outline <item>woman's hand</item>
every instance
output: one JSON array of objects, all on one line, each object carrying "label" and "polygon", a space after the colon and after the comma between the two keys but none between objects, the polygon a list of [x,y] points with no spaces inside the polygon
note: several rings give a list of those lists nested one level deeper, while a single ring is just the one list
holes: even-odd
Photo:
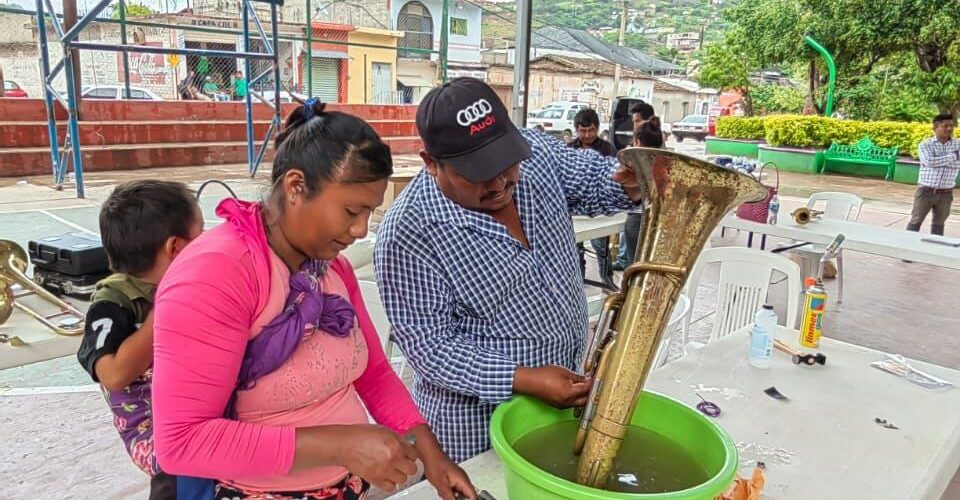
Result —
[{"label": "woman's hand", "polygon": [[436,490],[440,498],[444,500],[454,500],[457,493],[470,500],[476,500],[476,492],[465,471],[447,457],[442,451],[432,431],[424,424],[411,429],[409,434],[415,438],[415,446],[424,465],[424,476]]},{"label": "woman's hand", "polygon": [[292,471],[320,465],[341,465],[383,491],[390,492],[395,491],[398,485],[406,483],[409,476],[417,473],[417,450],[393,431],[383,426],[364,424],[356,425],[332,425],[297,429],[297,453]]}]

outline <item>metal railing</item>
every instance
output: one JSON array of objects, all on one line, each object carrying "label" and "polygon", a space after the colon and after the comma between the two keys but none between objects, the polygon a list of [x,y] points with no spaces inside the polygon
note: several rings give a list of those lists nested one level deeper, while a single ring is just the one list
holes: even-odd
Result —
[{"label": "metal railing", "polygon": [[[84,197],[83,172],[80,138],[81,101],[96,99],[237,101],[246,103],[247,159],[250,175],[255,175],[273,136],[281,127],[280,103],[317,97],[329,102],[388,105],[415,104],[412,99],[424,93],[423,87],[445,79],[446,42],[434,46],[405,46],[406,33],[386,30],[334,24],[310,14],[316,10],[308,0],[306,23],[280,23],[280,6],[263,0],[245,0],[233,11],[201,9],[173,14],[131,15],[129,0],[101,0],[68,28],[49,0],[36,0],[35,12],[0,5],[0,27],[12,29],[7,36],[0,36],[0,64],[7,80],[16,81],[34,97],[43,96],[47,114],[54,185],[61,190],[72,166],[78,197]],[[427,61],[435,68],[412,78],[399,75],[398,63],[409,58]],[[269,106],[272,116],[266,135],[254,138],[254,106]],[[67,134],[58,133],[55,107],[67,109]],[[269,22],[262,22],[258,13],[270,12]],[[18,51],[16,58],[8,58],[12,46]],[[34,54],[41,64],[28,64]],[[211,16],[196,16],[197,10]],[[68,54],[80,52],[74,60]]]}]

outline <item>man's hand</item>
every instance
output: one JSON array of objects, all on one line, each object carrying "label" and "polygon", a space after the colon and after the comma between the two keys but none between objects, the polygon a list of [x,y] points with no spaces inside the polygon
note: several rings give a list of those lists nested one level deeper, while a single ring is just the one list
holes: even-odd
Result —
[{"label": "man's hand", "polygon": [[623,187],[624,191],[630,199],[637,203],[641,202],[646,196],[645,190],[639,180],[635,171],[629,167],[622,164],[614,172],[612,178]]},{"label": "man's hand", "polygon": [[585,405],[592,381],[559,366],[552,365],[536,368],[518,367],[515,372],[513,389],[515,393],[534,397],[550,405],[561,409]]}]

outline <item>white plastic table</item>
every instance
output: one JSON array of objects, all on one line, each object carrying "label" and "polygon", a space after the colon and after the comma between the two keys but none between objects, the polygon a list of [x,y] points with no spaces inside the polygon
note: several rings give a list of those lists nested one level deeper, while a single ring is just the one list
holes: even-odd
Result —
[{"label": "white plastic table", "polygon": [[573,217],[575,236],[576,242],[580,243],[594,239],[613,235],[622,232],[626,218],[626,214],[619,214],[614,216],[604,216],[592,218],[577,216]]},{"label": "white plastic table", "polygon": [[845,237],[842,248],[849,250],[900,259],[905,259],[953,269],[960,269],[960,248],[934,243],[922,241],[932,235],[907,231],[903,229],[871,225],[855,222],[826,219],[815,220],[805,225],[796,224],[789,213],[779,212],[777,225],[763,224],[740,219],[733,215],[729,215],[722,220],[721,226],[784,238],[827,245],[841,232]]},{"label": "white plastic table", "polygon": [[[764,500],[848,499],[892,500],[939,500],[960,464],[960,387],[938,392],[930,391],[868,365],[885,357],[878,351],[824,338],[818,350],[827,356],[826,366],[794,366],[787,355],[775,350],[772,369],[762,371],[747,364],[748,329],[742,329],[652,373],[646,387],[693,406],[698,402],[697,392],[723,409],[716,421],[741,445],[756,443],[741,456],[741,466],[754,459],[766,462]],[[462,464],[476,486],[486,490],[499,500],[507,499],[501,463],[492,450]],[[915,361],[913,367],[960,385],[960,372]],[[435,498],[435,491],[423,482],[395,497],[410,500]],[[798,331],[780,327],[776,336],[795,347]],[[790,401],[777,401],[762,392],[773,385]],[[781,457],[755,453],[758,446],[786,451]],[[876,417],[886,420],[900,429],[887,429],[875,423]]]}]

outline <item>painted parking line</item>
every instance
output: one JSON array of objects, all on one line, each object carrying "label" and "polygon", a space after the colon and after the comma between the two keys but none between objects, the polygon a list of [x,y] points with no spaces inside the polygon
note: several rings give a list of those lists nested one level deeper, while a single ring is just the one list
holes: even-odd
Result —
[{"label": "painted parking line", "polygon": [[98,232],[93,231],[59,216],[49,212],[48,210],[40,210],[39,212],[44,214],[57,221],[63,224],[78,230],[85,233],[92,235],[98,235]]},{"label": "painted parking line", "polygon": [[31,387],[15,388],[0,388],[0,396],[28,396],[52,394],[89,393],[101,392],[101,387],[97,384],[88,384],[90,385],[74,386]]},{"label": "painted parking line", "polygon": [[82,208],[99,207],[99,205],[93,204],[82,204],[80,205],[72,205],[61,207],[54,207],[42,209],[38,208],[34,208],[14,210],[0,210],[0,215],[14,214],[18,214],[34,212],[55,211],[73,209]]}]

